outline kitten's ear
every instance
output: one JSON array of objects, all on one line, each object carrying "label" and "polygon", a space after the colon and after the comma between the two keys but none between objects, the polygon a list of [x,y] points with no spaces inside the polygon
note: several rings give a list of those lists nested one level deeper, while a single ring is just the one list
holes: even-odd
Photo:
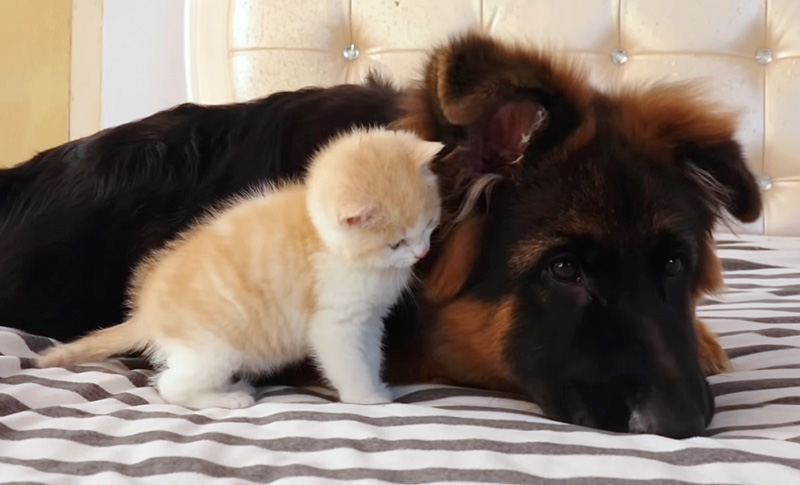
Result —
[{"label": "kitten's ear", "polygon": [[433,159],[445,146],[443,143],[432,141],[420,141],[415,151],[416,162],[420,168],[429,168]]},{"label": "kitten's ear", "polygon": [[338,219],[341,226],[350,228],[355,227],[368,227],[377,223],[380,217],[380,213],[378,207],[356,204],[351,204],[340,209],[338,215]]},{"label": "kitten's ear", "polygon": [[437,179],[432,168],[433,162],[436,156],[445,146],[444,144],[437,142],[420,142],[416,155],[416,160],[418,171],[425,180],[430,183],[436,183]]}]

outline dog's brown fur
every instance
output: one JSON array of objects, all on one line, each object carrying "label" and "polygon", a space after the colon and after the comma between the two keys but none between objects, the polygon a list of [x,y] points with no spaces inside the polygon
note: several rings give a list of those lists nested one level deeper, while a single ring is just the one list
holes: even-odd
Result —
[{"label": "dog's brown fur", "polygon": [[496,304],[488,304],[484,302],[463,298],[441,307],[437,312],[435,325],[432,335],[433,343],[431,360],[437,364],[440,376],[461,384],[509,391],[517,389],[505,359],[505,340],[510,328],[514,313],[514,301],[510,298]]}]

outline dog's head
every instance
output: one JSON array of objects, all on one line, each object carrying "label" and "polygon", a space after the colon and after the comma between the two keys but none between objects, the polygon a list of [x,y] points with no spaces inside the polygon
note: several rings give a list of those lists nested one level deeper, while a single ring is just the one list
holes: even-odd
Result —
[{"label": "dog's head", "polygon": [[[400,126],[416,129],[421,135],[459,146],[437,163],[446,194],[453,195],[451,213],[461,220],[447,233],[427,277],[426,297],[436,320],[430,342],[445,375],[464,383],[508,386],[529,393],[552,418],[611,430],[655,433],[678,437],[700,434],[713,414],[713,400],[700,365],[693,321],[696,299],[720,286],[720,266],[713,252],[712,229],[724,211],[744,222],[756,219],[762,210],[759,192],[733,137],[733,117],[720,113],[684,87],[661,87],[608,94],[590,88],[574,69],[558,65],[543,55],[473,35],[458,39],[432,55],[424,85],[410,94]],[[467,217],[461,209],[474,205]]]}]

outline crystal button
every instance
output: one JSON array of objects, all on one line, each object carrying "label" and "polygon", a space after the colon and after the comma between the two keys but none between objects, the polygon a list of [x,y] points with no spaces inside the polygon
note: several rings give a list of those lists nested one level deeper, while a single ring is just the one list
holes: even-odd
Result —
[{"label": "crystal button", "polygon": [[617,65],[621,65],[625,64],[628,60],[628,55],[626,49],[615,49],[611,54],[611,58],[613,63]]},{"label": "crystal button", "polygon": [[761,65],[765,65],[771,63],[773,59],[773,52],[769,49],[759,49],[756,54],[757,63]]},{"label": "crystal button", "polygon": [[359,50],[355,44],[350,44],[343,50],[343,54],[344,58],[350,61],[354,61],[358,58],[360,54]]},{"label": "crystal button", "polygon": [[756,181],[759,188],[762,192],[768,191],[772,188],[773,184],[772,178],[769,175],[763,174],[756,176]]}]

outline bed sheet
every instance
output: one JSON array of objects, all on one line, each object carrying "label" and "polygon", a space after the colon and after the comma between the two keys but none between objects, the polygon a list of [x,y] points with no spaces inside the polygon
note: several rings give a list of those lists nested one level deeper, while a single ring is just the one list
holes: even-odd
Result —
[{"label": "bed sheet", "polygon": [[360,406],[337,403],[324,388],[260,387],[257,406],[239,410],[213,409],[194,411],[164,403],[149,384],[150,371],[131,358],[64,369],[31,369],[34,354],[52,343],[47,339],[0,326],[0,483],[102,484],[291,483],[303,484],[330,483],[591,483],[800,484],[800,238],[718,235],[718,249],[725,268],[726,291],[702,304],[698,314],[717,332],[733,363],[734,371],[710,378],[718,409],[705,437],[677,440],[658,436],[615,434],[547,420],[535,404],[500,393],[436,385],[397,386],[397,402],[386,406]]}]

